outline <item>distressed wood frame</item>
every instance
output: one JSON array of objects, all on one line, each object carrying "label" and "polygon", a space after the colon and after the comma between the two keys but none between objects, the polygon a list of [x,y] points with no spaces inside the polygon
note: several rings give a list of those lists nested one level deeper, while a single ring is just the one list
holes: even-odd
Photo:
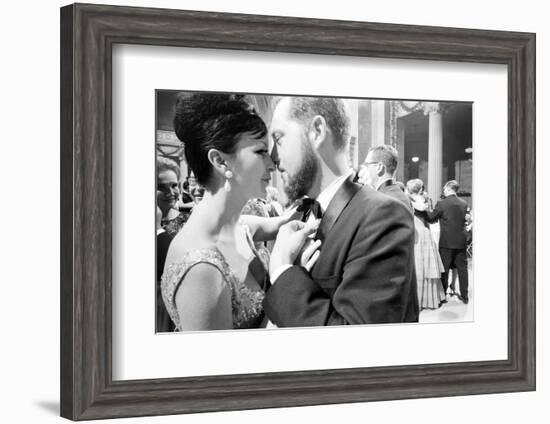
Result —
[{"label": "distressed wood frame", "polygon": [[[61,416],[75,420],[280,407],[535,390],[535,34],[525,33],[280,17],[76,4],[61,8],[61,391]],[[506,64],[508,69],[508,311],[508,360],[492,361],[271,373],[123,381],[113,381],[111,377],[111,284],[112,168],[111,51],[115,43],[233,49],[425,60]]]}]

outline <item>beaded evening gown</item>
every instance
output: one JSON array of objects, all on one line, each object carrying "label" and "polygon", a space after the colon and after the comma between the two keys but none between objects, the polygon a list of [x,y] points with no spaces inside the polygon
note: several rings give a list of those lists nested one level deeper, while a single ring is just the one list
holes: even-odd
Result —
[{"label": "beaded evening gown", "polygon": [[[200,263],[207,263],[216,267],[220,272],[231,293],[231,301],[233,328],[237,329],[252,328],[258,328],[262,324],[264,316],[262,304],[266,292],[262,289],[255,290],[247,286],[243,281],[239,281],[227,262],[225,258],[218,248],[214,247],[187,251],[179,262],[168,265],[163,274],[161,284],[162,296],[168,312],[178,331],[183,330],[175,303],[175,295],[187,273],[192,267]],[[264,274],[264,281],[259,282],[260,287],[265,287],[267,283],[267,263],[264,258],[260,257],[257,251],[253,250],[255,257],[252,262],[260,265]],[[247,238],[251,237],[247,231]]]}]

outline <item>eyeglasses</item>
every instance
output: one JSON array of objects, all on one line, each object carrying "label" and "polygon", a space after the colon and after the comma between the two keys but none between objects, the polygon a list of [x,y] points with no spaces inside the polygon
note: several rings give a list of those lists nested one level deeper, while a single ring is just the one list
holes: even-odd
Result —
[{"label": "eyeglasses", "polygon": [[371,162],[364,162],[363,165],[370,165],[382,163],[378,161],[373,161]]}]

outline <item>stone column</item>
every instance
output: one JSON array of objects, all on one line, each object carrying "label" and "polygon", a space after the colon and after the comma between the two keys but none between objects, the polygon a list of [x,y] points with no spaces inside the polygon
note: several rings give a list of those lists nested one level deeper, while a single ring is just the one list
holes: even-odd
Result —
[{"label": "stone column", "polygon": [[397,125],[397,141],[398,159],[398,163],[396,177],[397,180],[406,183],[405,175],[405,129],[403,120],[399,118],[396,119]]},{"label": "stone column", "polygon": [[439,198],[442,191],[442,182],[443,159],[442,153],[443,139],[443,131],[442,116],[439,103],[426,103],[424,109],[425,113],[429,115],[429,136],[428,159],[428,177],[427,186],[429,195],[435,203]]},{"label": "stone column", "polygon": [[371,121],[371,147],[385,144],[385,100],[372,100]]},{"label": "stone column", "polygon": [[359,162],[358,140],[359,136],[359,121],[358,100],[352,99],[344,99],[343,101],[345,105],[347,114],[348,114],[350,122],[349,135],[349,156],[350,166],[358,170]]}]

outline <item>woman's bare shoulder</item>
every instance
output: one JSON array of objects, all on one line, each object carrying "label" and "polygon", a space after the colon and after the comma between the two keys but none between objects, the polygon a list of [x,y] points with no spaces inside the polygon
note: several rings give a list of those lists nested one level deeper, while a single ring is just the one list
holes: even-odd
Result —
[{"label": "woman's bare shoulder", "polygon": [[188,253],[192,251],[210,249],[212,250],[216,249],[216,245],[213,239],[211,238],[203,231],[199,228],[193,228],[187,223],[174,238],[170,244],[167,255],[166,263],[177,263],[179,258],[181,258]]}]

